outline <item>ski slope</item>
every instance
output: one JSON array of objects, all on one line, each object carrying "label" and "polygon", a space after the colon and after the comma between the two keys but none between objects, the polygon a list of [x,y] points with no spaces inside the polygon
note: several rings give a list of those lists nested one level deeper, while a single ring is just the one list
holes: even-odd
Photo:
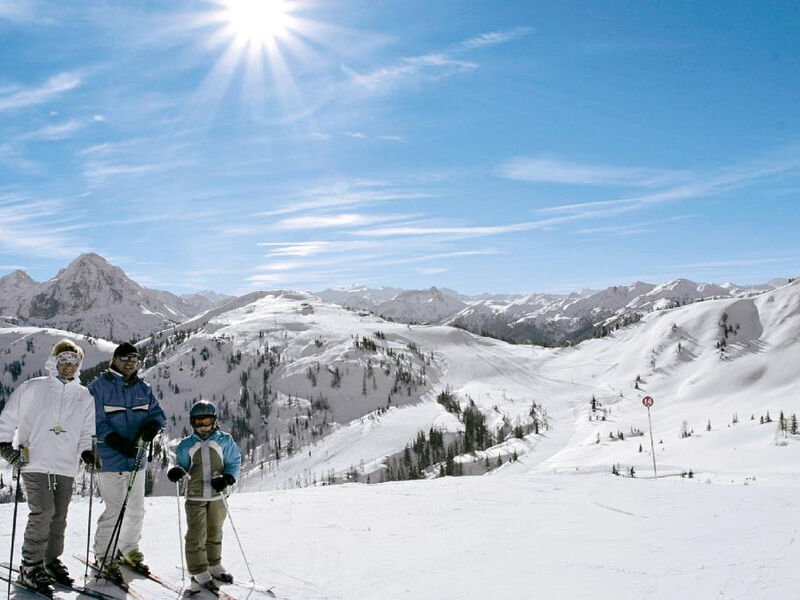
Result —
[{"label": "ski slope", "polygon": [[[637,324],[572,348],[548,349],[514,346],[451,328],[379,324],[387,339],[402,345],[412,342],[434,355],[430,387],[415,401],[337,424],[333,432],[287,459],[250,468],[230,501],[232,516],[259,585],[275,585],[279,597],[298,600],[443,599],[462,600],[552,598],[671,599],[675,598],[790,599],[800,597],[798,514],[800,479],[800,436],[778,432],[778,416],[800,412],[796,365],[800,364],[800,286],[797,282],[754,298],[713,300],[649,314]],[[543,434],[505,441],[485,452],[505,455],[513,445],[520,457],[481,477],[444,478],[379,484],[319,485],[326,473],[375,467],[430,426],[456,430],[462,424],[435,401],[435,394],[447,387],[461,400],[471,399],[488,415],[524,416],[533,400],[547,408],[550,426]],[[286,329],[285,351],[304,361],[315,351],[308,343],[327,330],[323,352],[340,361],[346,338],[376,329],[373,317],[342,322],[338,311],[314,305],[313,324],[291,298],[262,299],[209,323],[215,327],[239,328],[241,340],[254,340],[253,327],[263,327],[263,313]],[[177,502],[173,496],[149,497],[142,549],[158,573],[181,582]],[[75,501],[70,514],[67,556],[85,550],[88,501]],[[239,579],[248,579],[247,571],[231,529],[226,525],[223,560]],[[640,401],[646,393],[656,400],[651,412],[659,478],[653,478],[647,415]],[[1,548],[9,548],[12,506],[0,505]],[[612,463],[636,471],[634,478],[612,476]],[[17,530],[21,533],[27,511],[23,508]],[[772,422],[760,422],[768,410]],[[600,405],[591,411],[592,395]]]}]

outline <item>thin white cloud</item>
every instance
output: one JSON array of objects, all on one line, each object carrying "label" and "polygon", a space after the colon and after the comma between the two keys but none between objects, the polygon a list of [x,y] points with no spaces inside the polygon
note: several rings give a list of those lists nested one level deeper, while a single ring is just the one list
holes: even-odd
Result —
[{"label": "thin white cloud", "polygon": [[416,269],[417,272],[428,275],[433,275],[442,273],[450,271],[450,269],[442,267],[430,267],[426,268],[420,268]]},{"label": "thin white cloud", "polygon": [[455,59],[443,54],[430,54],[418,56],[402,58],[398,64],[380,68],[368,73],[362,74],[348,69],[352,81],[364,89],[379,92],[408,81],[423,78],[433,81],[446,78],[457,74],[477,69],[479,65],[474,62]]},{"label": "thin white cloud", "polygon": [[56,140],[63,139],[78,131],[84,127],[85,123],[79,120],[74,119],[61,123],[48,125],[33,131],[22,134],[14,139],[16,142],[20,142],[40,140]]},{"label": "thin white cloud", "polygon": [[458,227],[448,226],[409,226],[383,227],[353,231],[350,233],[355,236],[374,237],[423,236],[432,236],[439,235],[446,236],[471,237],[490,236],[546,228],[555,224],[573,220],[571,217],[558,218],[496,226],[462,226]]},{"label": "thin white cloud", "polygon": [[0,111],[17,109],[44,103],[61,94],[77,88],[82,82],[82,77],[76,73],[66,72],[52,77],[39,87],[8,90],[0,96]]},{"label": "thin white cloud", "polygon": [[314,187],[295,195],[289,202],[274,210],[260,212],[256,215],[269,217],[313,210],[326,209],[346,209],[402,201],[427,199],[434,198],[434,194],[406,189],[388,182],[378,181],[357,181],[335,182]]},{"label": "thin white cloud", "polygon": [[496,45],[510,42],[525,36],[531,33],[533,29],[529,27],[518,27],[510,30],[490,32],[480,34],[454,45],[455,50],[463,51],[476,49],[488,46]]},{"label": "thin white cloud", "polygon": [[694,218],[695,215],[679,215],[665,219],[625,224],[617,224],[606,226],[585,228],[575,231],[579,234],[595,234],[628,235],[646,233],[654,231],[661,225],[678,221]]},{"label": "thin white cloud", "polygon": [[680,264],[672,265],[666,268],[677,269],[693,269],[729,267],[742,267],[755,266],[765,264],[796,263],[800,261],[800,255],[787,256],[752,259],[739,259],[701,262]]},{"label": "thin white cloud", "polygon": [[687,174],[683,172],[649,168],[615,167],[574,163],[560,160],[537,158],[519,158],[508,161],[498,169],[498,174],[504,178],[529,182],[595,186],[636,187],[651,187],[673,183],[680,179],[685,179]]},{"label": "thin white cloud", "polygon": [[304,215],[281,220],[274,224],[274,228],[286,230],[298,230],[365,226],[412,218],[419,215],[371,215],[350,213],[340,214]]},{"label": "thin white cloud", "polygon": [[258,246],[274,248],[267,256],[270,257],[306,257],[315,256],[321,254],[329,254],[350,253],[363,250],[374,249],[379,246],[379,242],[359,241],[305,241],[303,242],[267,242],[257,243]]},{"label": "thin white cloud", "polygon": [[15,194],[2,194],[0,198],[0,248],[11,252],[29,254],[37,256],[59,258],[72,258],[78,253],[92,250],[78,239],[65,234],[71,229],[64,225],[65,220],[75,218],[74,210],[70,210],[63,202],[55,200],[39,200]]},{"label": "thin white cloud", "polygon": [[394,64],[376,69],[368,73],[358,73],[348,68],[344,69],[354,83],[363,89],[375,92],[380,92],[405,83],[423,80],[435,81],[479,69],[479,63],[454,57],[453,54],[464,53],[484,47],[513,41],[530,33],[532,29],[525,27],[521,27],[506,31],[486,32],[453,44],[447,50],[402,58]]}]

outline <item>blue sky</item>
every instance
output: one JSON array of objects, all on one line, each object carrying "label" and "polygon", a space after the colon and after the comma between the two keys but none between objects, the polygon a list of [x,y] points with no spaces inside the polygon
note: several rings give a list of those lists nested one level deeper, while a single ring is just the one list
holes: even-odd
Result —
[{"label": "blue sky", "polygon": [[800,274],[800,16],[795,2],[526,2],[375,0],[163,2],[0,0],[0,276],[20,267],[39,280],[47,279],[82,252],[97,251],[142,284],[181,293],[208,289],[231,294],[270,288],[318,289],[355,284],[412,288],[447,286],[465,293],[555,291],[685,277],[698,281],[753,283]]}]

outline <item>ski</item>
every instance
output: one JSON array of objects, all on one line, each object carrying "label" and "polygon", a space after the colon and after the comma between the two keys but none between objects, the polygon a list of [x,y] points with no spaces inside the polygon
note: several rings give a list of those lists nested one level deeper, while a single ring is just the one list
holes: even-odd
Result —
[{"label": "ski", "polygon": [[0,573],[0,580],[5,582],[6,586],[10,582],[11,585],[20,590],[32,595],[33,597],[40,598],[45,598],[49,600],[60,600],[64,598],[55,594],[57,593],[48,594],[29,587],[21,583],[14,578],[9,579],[8,572]]},{"label": "ski", "polygon": [[[76,593],[101,600],[120,600],[117,596],[83,586],[73,584],[69,585],[53,581],[53,586],[57,589],[76,592]],[[0,563],[0,569],[7,571],[8,569],[8,563]],[[13,573],[18,573],[18,567],[12,567]],[[26,587],[26,589],[32,589]]]},{"label": "ski", "polygon": [[[240,588],[259,593],[271,598],[277,598],[273,590],[275,586],[265,587],[247,583],[236,580],[229,582],[214,578],[215,580],[220,586],[225,585],[232,585]],[[179,567],[175,568],[179,570],[183,570]]]},{"label": "ski", "polygon": [[131,588],[127,582],[117,582],[100,576],[99,571],[99,566],[84,556],[79,554],[73,554],[74,558],[86,565],[96,573],[95,580],[99,581],[103,581],[120,589],[135,600],[147,600],[144,596]]},{"label": "ski", "polygon": [[[270,587],[263,587],[246,583],[239,581],[234,580],[228,584],[231,585],[248,590],[251,590],[269,597],[272,598],[277,598],[273,590],[274,586]],[[220,582],[224,585],[226,582]]]},{"label": "ski", "polygon": [[120,563],[121,567],[159,584],[166,589],[175,593],[182,597],[190,597],[207,592],[215,596],[224,600],[238,600],[233,596],[222,590],[215,592],[208,590],[192,593],[187,589],[161,577],[151,572],[144,573],[137,571],[124,563]]}]

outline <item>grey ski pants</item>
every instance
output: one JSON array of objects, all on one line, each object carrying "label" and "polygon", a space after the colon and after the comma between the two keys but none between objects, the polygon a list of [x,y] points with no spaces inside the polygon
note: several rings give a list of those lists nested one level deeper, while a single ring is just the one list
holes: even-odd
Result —
[{"label": "grey ski pants", "polygon": [[28,505],[30,511],[24,535],[22,550],[23,561],[29,564],[48,563],[60,557],[64,549],[64,538],[68,508],[72,493],[74,478],[61,475],[52,475],[44,473],[33,473],[23,472],[22,477]]},{"label": "grey ski pants", "polygon": [[186,500],[185,506],[187,521],[187,530],[185,538],[186,545],[185,550],[188,572],[193,575],[207,570],[209,566],[220,564],[222,552],[222,528],[227,514],[225,504],[221,500],[203,501]]}]

